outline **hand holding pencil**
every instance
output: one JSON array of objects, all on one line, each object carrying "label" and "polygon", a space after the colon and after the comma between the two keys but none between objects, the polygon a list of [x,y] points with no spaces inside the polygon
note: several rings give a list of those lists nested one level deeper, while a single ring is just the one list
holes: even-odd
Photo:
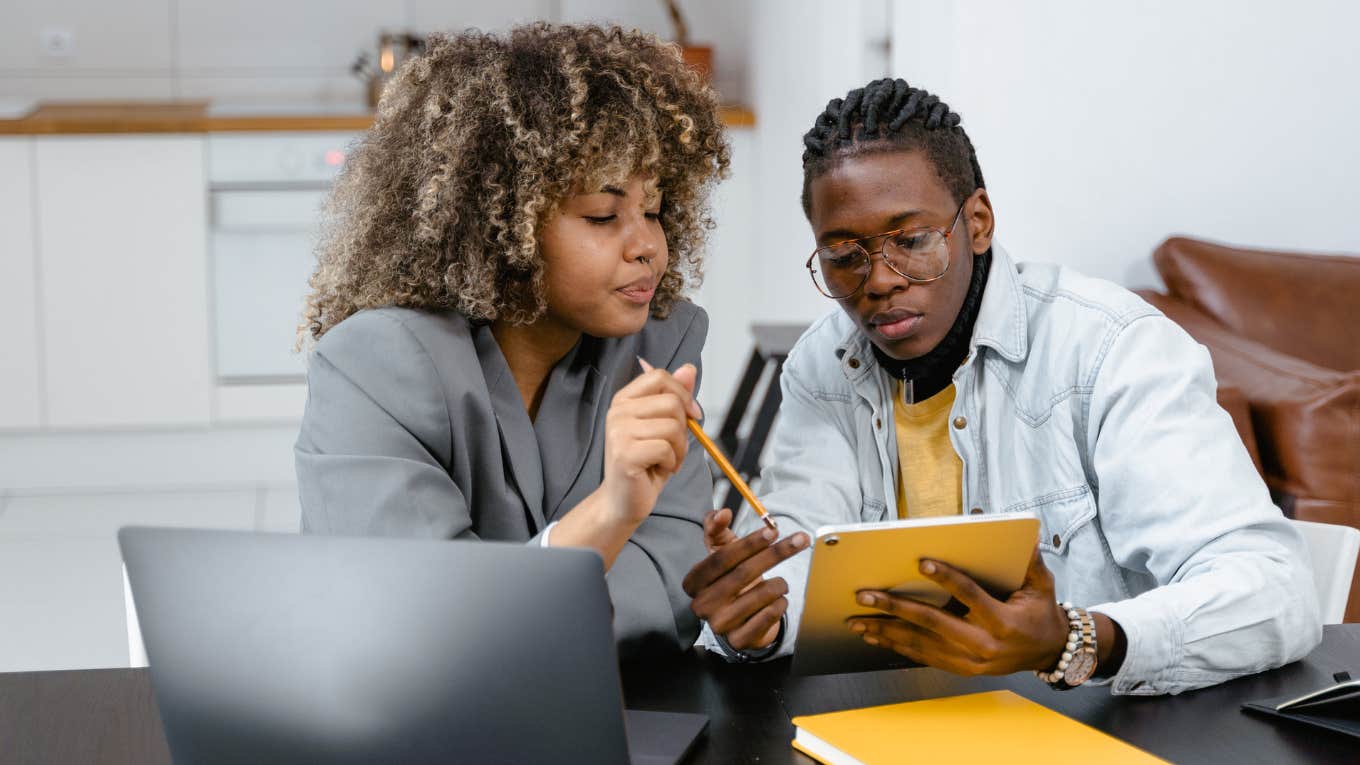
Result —
[{"label": "hand holding pencil", "polygon": [[[757,514],[768,528],[777,533],[777,526],[763,505],[714,442],[709,438],[695,418],[691,416],[686,418],[686,424],[689,430],[717,465],[727,479]],[[650,372],[655,368],[644,359],[638,357],[639,363],[645,372]]]}]

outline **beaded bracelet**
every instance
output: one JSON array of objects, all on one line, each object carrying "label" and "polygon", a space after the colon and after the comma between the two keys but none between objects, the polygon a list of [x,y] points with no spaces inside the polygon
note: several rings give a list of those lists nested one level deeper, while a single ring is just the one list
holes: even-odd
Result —
[{"label": "beaded bracelet", "polygon": [[[1095,630],[1094,623],[1089,613],[1084,609],[1080,609],[1067,602],[1060,602],[1060,606],[1065,612],[1069,622],[1070,631],[1062,654],[1055,670],[1047,672],[1035,671],[1036,676],[1051,686],[1062,688],[1073,686],[1062,683],[1074,660],[1079,658],[1083,664],[1095,661]],[[1089,678],[1091,671],[1082,665],[1081,679],[1078,684]]]}]

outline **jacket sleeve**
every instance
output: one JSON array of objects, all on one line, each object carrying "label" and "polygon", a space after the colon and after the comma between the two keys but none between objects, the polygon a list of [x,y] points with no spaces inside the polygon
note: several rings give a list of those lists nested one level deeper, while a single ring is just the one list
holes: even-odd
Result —
[{"label": "jacket sleeve", "polygon": [[[859,523],[863,500],[855,449],[848,434],[848,422],[833,410],[852,406],[849,402],[819,400],[814,392],[817,383],[807,378],[796,347],[784,366],[780,379],[782,401],[758,488],[761,502],[775,519],[781,539],[803,530],[812,539],[820,525]],[[769,658],[792,654],[802,610],[811,552],[808,548],[769,570],[767,578],[783,577],[788,585],[785,635],[777,651]],[[744,506],[736,519],[735,532],[744,536],[763,524],[752,510]],[[701,641],[704,646],[725,656],[711,630],[706,627]]]},{"label": "jacket sleeve", "polygon": [[1087,447],[1098,495],[1098,519],[1115,561],[1125,569],[1153,576],[1159,586],[1128,600],[1091,606],[1120,624],[1127,637],[1127,653],[1119,672],[1110,680],[1113,692],[1144,695],[1179,692],[1266,670],[1302,658],[1321,641],[1321,626],[1308,555],[1301,537],[1273,504],[1229,417],[1215,402],[1216,383],[1208,353],[1166,317],[1151,315],[1136,319],[1117,332],[1093,368],[1086,429]]},{"label": "jacket sleeve", "polygon": [[[606,578],[614,608],[614,631],[622,659],[658,650],[688,650],[694,645],[700,627],[681,584],[685,575],[706,553],[703,541],[703,517],[711,508],[713,484],[703,448],[691,435],[684,464],[668,481],[648,518],[637,528],[616,559]],[[700,309],[686,328],[672,358],[664,364],[672,370],[689,362],[701,370],[701,352],[706,338],[708,319]]]},{"label": "jacket sleeve", "polygon": [[308,398],[295,451],[304,533],[475,539],[466,499],[443,465],[450,464],[450,420],[435,368],[423,346],[398,319],[374,311],[354,315],[331,330],[318,345],[308,364]]}]

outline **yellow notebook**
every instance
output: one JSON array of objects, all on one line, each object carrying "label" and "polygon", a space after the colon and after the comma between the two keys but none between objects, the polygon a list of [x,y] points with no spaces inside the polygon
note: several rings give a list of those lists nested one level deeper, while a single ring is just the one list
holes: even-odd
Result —
[{"label": "yellow notebook", "polygon": [[1095,763],[1103,765],[1161,763],[1165,761],[1095,729],[1009,691],[1005,690],[797,717],[792,720],[797,729],[793,747],[827,765],[883,765],[891,763],[988,763],[1053,765],[1056,761]]}]

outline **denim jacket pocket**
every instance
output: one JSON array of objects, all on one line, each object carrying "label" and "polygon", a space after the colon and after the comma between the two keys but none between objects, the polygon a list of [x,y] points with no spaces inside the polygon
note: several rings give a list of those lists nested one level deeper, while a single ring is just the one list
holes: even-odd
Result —
[{"label": "denim jacket pocket", "polygon": [[862,522],[876,522],[886,520],[886,504],[870,497],[864,497],[860,513]]},{"label": "denim jacket pocket", "polygon": [[1035,513],[1040,521],[1039,547],[1041,552],[1052,555],[1065,555],[1072,541],[1089,525],[1096,515],[1096,508],[1089,487],[1083,484],[1078,486],[1053,492],[1006,508],[1005,512],[1029,511]]},{"label": "denim jacket pocket", "polygon": [[1095,500],[1088,486],[1082,485],[1046,494],[1008,509],[1012,511],[1028,510],[1035,513],[1040,521],[1039,549],[1046,565],[1054,577],[1056,594],[1059,599],[1087,605],[1115,599],[1123,590],[1112,574],[1113,568],[1095,520],[1097,513]]}]

